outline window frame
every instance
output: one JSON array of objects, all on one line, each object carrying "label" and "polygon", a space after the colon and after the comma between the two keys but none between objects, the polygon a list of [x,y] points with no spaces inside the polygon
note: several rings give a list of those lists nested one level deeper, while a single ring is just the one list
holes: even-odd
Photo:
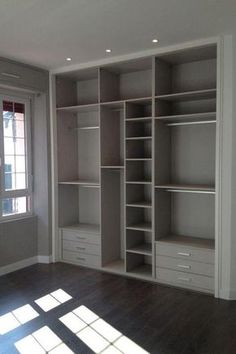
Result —
[{"label": "window frame", "polygon": [[[32,99],[31,95],[27,95],[22,96],[14,94],[5,94],[0,91],[0,223],[5,221],[14,220],[26,217],[33,215],[33,186],[32,163],[32,142],[31,129],[32,107]],[[4,166],[4,139],[3,116],[3,101],[8,101],[20,103],[24,104],[25,108],[24,120],[25,122],[25,145],[26,167],[25,175],[27,184],[25,189],[5,191]],[[20,197],[26,197],[26,201],[27,211],[23,213],[19,213],[7,215],[3,216],[3,199],[8,198],[17,198]]]}]

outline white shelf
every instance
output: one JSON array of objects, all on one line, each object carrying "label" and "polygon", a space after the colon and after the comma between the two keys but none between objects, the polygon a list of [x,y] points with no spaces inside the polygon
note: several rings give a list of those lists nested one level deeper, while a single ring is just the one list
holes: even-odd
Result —
[{"label": "white shelf", "polygon": [[135,118],[127,118],[124,120],[130,122],[134,121],[135,122],[136,121],[140,122],[138,121],[148,121],[152,120],[152,117],[139,117]]},{"label": "white shelf", "polygon": [[143,264],[136,267],[130,271],[129,272],[129,273],[139,277],[139,276],[143,278],[152,278],[152,266],[148,264]]},{"label": "white shelf", "polygon": [[216,94],[217,90],[215,89],[208,89],[204,90],[188,91],[187,92],[177,93],[161,95],[156,96],[156,99],[164,100],[169,101],[185,101],[196,100],[209,99],[216,98]]},{"label": "white shelf", "polygon": [[146,223],[144,222],[142,223],[140,223],[125,227],[127,228],[125,229],[134,230],[143,231],[152,232],[152,227],[151,223],[146,222]]},{"label": "white shelf", "polygon": [[123,110],[124,108],[124,101],[121,100],[119,101],[103,102],[101,103],[101,107],[106,107],[113,110]]},{"label": "white shelf", "polygon": [[63,112],[80,113],[85,112],[98,111],[98,109],[99,105],[96,103],[94,104],[78,105],[62,107],[58,107],[57,110],[58,112],[62,111]]},{"label": "white shelf", "polygon": [[126,251],[130,253],[141,254],[149,256],[152,256],[152,247],[151,243],[145,243],[138,245],[128,249]]},{"label": "white shelf", "polygon": [[170,244],[175,244],[183,246],[201,248],[214,250],[215,248],[215,243],[214,239],[201,238],[188,236],[174,235],[170,235],[163,237],[156,241],[157,242],[162,242]]},{"label": "white shelf", "polygon": [[80,224],[76,224],[68,226],[63,227],[60,229],[67,230],[72,230],[84,232],[90,233],[94,233],[96,234],[100,233],[100,226],[97,224],[88,224],[82,223]]},{"label": "white shelf", "polygon": [[153,159],[151,158],[126,158],[126,161],[150,161]]},{"label": "white shelf", "polygon": [[113,165],[115,166],[111,165],[106,165],[108,166],[101,166],[102,169],[124,169],[124,166],[122,165]]},{"label": "white shelf", "polygon": [[150,181],[126,181],[126,184],[140,184],[149,185],[153,183]]},{"label": "white shelf", "polygon": [[215,194],[215,188],[211,186],[207,185],[194,185],[188,184],[190,185],[171,184],[167,184],[165,185],[156,185],[155,188],[158,189],[163,189],[172,192],[181,192],[200,193],[211,194]]},{"label": "white shelf", "polygon": [[141,202],[135,202],[126,204],[127,207],[134,207],[147,208],[151,208],[152,206],[151,202],[143,201],[139,201]]},{"label": "white shelf", "polygon": [[132,140],[130,141],[135,140],[148,140],[152,139],[152,136],[139,136],[135,137],[128,137],[125,139],[129,141]]},{"label": "white shelf", "polygon": [[73,130],[88,130],[86,131],[94,130],[98,130],[99,128],[99,126],[83,126],[85,127],[80,127],[70,128]]},{"label": "white shelf", "polygon": [[196,113],[188,114],[172,115],[155,117],[156,120],[165,122],[166,123],[177,123],[194,122],[198,122],[211,121],[215,122],[216,116],[216,112],[205,112],[203,113]]},{"label": "white shelf", "polygon": [[79,185],[89,187],[94,187],[99,188],[100,186],[99,182],[97,182],[86,180],[75,180],[73,181],[63,181],[59,182],[59,184],[64,185]]}]

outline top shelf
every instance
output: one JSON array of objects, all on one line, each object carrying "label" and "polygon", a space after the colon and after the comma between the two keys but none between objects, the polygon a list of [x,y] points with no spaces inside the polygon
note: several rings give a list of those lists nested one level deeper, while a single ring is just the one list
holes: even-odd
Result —
[{"label": "top shelf", "polygon": [[183,246],[193,247],[209,249],[214,250],[215,246],[215,243],[213,239],[209,239],[194,237],[178,235],[168,235],[157,240],[157,242],[162,242],[170,244],[175,244]]},{"label": "top shelf", "polygon": [[195,100],[212,99],[216,98],[217,89],[206,89],[204,90],[188,91],[186,92],[176,93],[161,95],[156,96],[155,98],[160,100],[171,101],[190,101]]},{"label": "top shelf", "polygon": [[58,112],[62,112],[77,113],[89,112],[96,111],[94,112],[98,111],[99,107],[99,106],[96,102],[95,104],[77,105],[73,106],[59,107],[57,109]]}]

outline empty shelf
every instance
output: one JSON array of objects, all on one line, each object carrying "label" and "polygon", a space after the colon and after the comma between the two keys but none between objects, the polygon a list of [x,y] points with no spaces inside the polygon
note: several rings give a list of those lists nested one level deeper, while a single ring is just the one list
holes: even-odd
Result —
[{"label": "empty shelf", "polygon": [[156,117],[155,119],[167,123],[178,123],[197,122],[212,121],[214,122],[216,118],[216,112],[206,112],[202,113],[195,113],[191,114],[173,115]]},{"label": "empty shelf", "polygon": [[198,193],[215,194],[215,188],[211,186],[205,185],[189,185],[171,184],[168,184],[164,185],[156,185],[155,188],[160,189],[164,189],[171,192],[193,192]]},{"label": "empty shelf", "polygon": [[152,182],[150,181],[126,181],[126,184],[152,184]]},{"label": "empty shelf", "polygon": [[164,100],[169,101],[182,101],[208,99],[216,98],[216,89],[207,89],[205,90],[201,90],[191,91],[179,93],[168,94],[156,96],[156,99]]},{"label": "empty shelf", "polygon": [[96,104],[77,105],[73,106],[59,107],[58,106],[57,111],[69,112],[73,113],[86,112],[94,111],[98,111],[98,104],[94,103]]},{"label": "empty shelf", "polygon": [[83,223],[79,224],[75,224],[70,226],[62,227],[63,230],[72,230],[84,232],[91,233],[100,233],[100,226],[97,224],[86,224]]},{"label": "empty shelf", "polygon": [[148,264],[144,264],[140,265],[134,268],[130,271],[128,272],[134,275],[139,276],[145,278],[151,278],[152,276],[152,266]]},{"label": "empty shelf", "polygon": [[143,231],[152,232],[152,227],[151,223],[145,222],[141,223],[140,223],[128,226],[126,228],[130,230],[134,230]]},{"label": "empty shelf", "polygon": [[145,201],[141,201],[139,202],[134,202],[126,204],[126,206],[130,207],[134,207],[147,208],[151,208],[152,206],[151,202]]},{"label": "empty shelf", "polygon": [[148,140],[152,139],[152,136],[137,136],[133,137],[127,137],[126,140]]},{"label": "empty shelf", "polygon": [[59,184],[66,185],[79,185],[89,187],[100,187],[100,186],[99,182],[97,182],[86,180],[77,180],[73,181],[63,181],[59,182]]},{"label": "empty shelf", "polygon": [[145,121],[150,120],[153,118],[151,117],[139,117],[135,118],[126,118],[125,120],[129,122],[131,121],[135,121],[133,122],[138,121]]},{"label": "empty shelf", "polygon": [[107,270],[111,271],[115,273],[124,273],[125,269],[124,264],[124,260],[120,259],[121,260],[117,260],[109,263],[104,266],[103,268]]},{"label": "empty shelf", "polygon": [[151,243],[145,243],[143,244],[137,245],[131,248],[127,249],[127,252],[133,253],[146,255],[151,256],[152,254],[152,247]]},{"label": "empty shelf", "polygon": [[209,249],[215,249],[215,244],[214,239],[207,239],[195,237],[188,236],[174,235],[168,235],[156,241],[161,242],[166,242],[166,243],[182,245],[182,246],[195,247]]}]

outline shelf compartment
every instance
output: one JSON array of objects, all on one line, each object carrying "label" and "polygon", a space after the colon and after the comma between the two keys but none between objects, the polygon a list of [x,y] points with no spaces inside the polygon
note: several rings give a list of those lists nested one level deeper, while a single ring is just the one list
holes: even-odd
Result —
[{"label": "shelf compartment", "polygon": [[145,99],[137,101],[137,100],[132,102],[130,101],[126,103],[126,119],[132,120],[139,119],[137,120],[145,118],[148,119],[151,117],[152,117],[152,98],[148,98],[146,99]]},{"label": "shelf compartment", "polygon": [[167,184],[165,185],[156,185],[155,188],[159,189],[163,189],[167,191],[174,192],[181,192],[198,193],[215,194],[215,187],[210,186],[206,185],[189,185],[171,184]]},{"label": "shelf compartment", "polygon": [[151,160],[135,161],[137,160],[131,161],[127,161],[126,159],[126,182],[151,182],[152,178],[152,165]]},{"label": "shelf compartment", "polygon": [[150,185],[140,184],[142,185],[136,184],[127,184],[126,189],[126,203],[127,205],[132,207],[136,205],[138,207],[147,207],[151,208],[152,204],[152,194],[151,187]]},{"label": "shelf compartment", "polygon": [[131,253],[127,252],[127,272],[136,276],[144,278],[151,278],[152,276],[152,258],[148,256],[140,254]]},{"label": "shelf compartment", "polygon": [[155,98],[159,100],[172,101],[187,101],[198,100],[211,99],[215,99],[217,90],[214,88],[210,89],[191,91],[183,92],[168,94],[156,96]]},{"label": "shelf compartment", "polygon": [[216,112],[201,112],[199,113],[185,114],[161,116],[154,118],[156,119],[163,122],[167,124],[170,123],[175,123],[200,122],[211,121],[215,122],[216,120]]},{"label": "shelf compartment", "polygon": [[142,243],[144,244],[140,244],[126,250],[126,251],[130,253],[141,254],[149,256],[152,256],[152,247],[151,243]]},{"label": "shelf compartment", "polygon": [[138,137],[138,140],[134,139],[130,140],[126,140],[126,160],[137,159],[151,159],[152,157],[152,140],[148,138],[149,139],[144,138],[140,139],[140,141]]},{"label": "shelf compartment", "polygon": [[177,245],[181,246],[192,247],[197,248],[214,250],[215,248],[215,243],[214,239],[201,238],[188,236],[176,235],[168,235],[158,240],[160,242],[166,242],[169,244]]},{"label": "shelf compartment", "polygon": [[152,121],[150,120],[142,121],[144,120],[140,121],[126,121],[126,139],[133,138],[131,139],[138,138],[142,138],[140,139],[148,138],[152,137]]},{"label": "shelf compartment", "polygon": [[124,259],[118,259],[120,260],[113,261],[109,263],[108,263],[101,268],[106,269],[104,270],[109,271],[113,273],[122,274],[125,272],[125,268]]},{"label": "shelf compartment", "polygon": [[90,233],[95,234],[99,234],[100,232],[100,225],[98,224],[89,224],[81,223],[79,224],[75,224],[67,226],[64,226],[60,229],[65,230],[70,230],[80,232]]}]

